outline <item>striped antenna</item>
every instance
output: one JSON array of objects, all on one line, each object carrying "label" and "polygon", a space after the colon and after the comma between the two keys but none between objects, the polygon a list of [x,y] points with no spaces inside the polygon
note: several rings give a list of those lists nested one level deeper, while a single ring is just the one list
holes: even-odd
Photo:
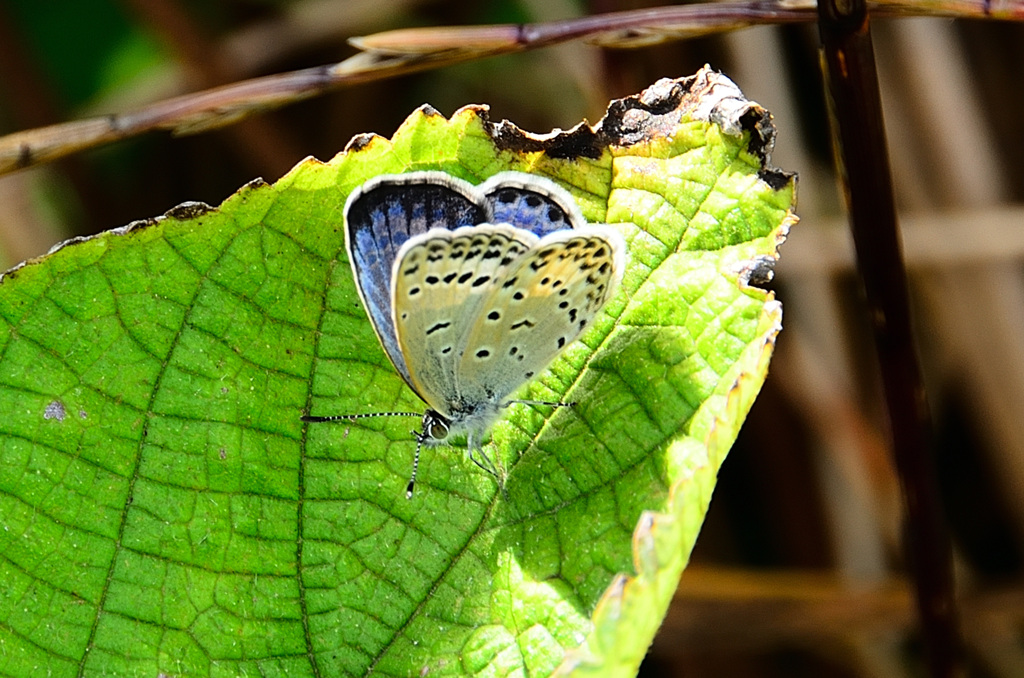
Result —
[{"label": "striped antenna", "polygon": [[299,418],[304,422],[319,423],[343,420],[349,421],[359,419],[375,417],[400,416],[409,416],[422,417],[422,413],[404,412],[383,412],[381,413],[370,413],[347,415],[317,416],[303,415]]},{"label": "striped antenna", "polygon": [[[303,422],[318,423],[340,421],[347,421],[375,417],[404,416],[423,417],[423,413],[403,412],[383,412],[381,413],[368,413],[348,415],[317,416],[305,415],[300,416]],[[424,434],[417,431],[412,431],[417,443],[414,459],[412,475],[407,487],[406,495],[408,500],[412,498],[422,444],[424,439]]]},{"label": "striped antenna", "polygon": [[417,474],[421,448],[426,434],[413,430],[411,432],[417,440],[417,444],[415,452],[412,472],[410,480],[407,486],[407,490],[406,494],[408,500],[412,498]]}]

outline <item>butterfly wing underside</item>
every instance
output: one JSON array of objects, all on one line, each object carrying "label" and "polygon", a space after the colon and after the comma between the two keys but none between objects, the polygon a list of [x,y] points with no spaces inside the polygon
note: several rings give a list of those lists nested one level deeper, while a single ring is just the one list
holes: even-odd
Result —
[{"label": "butterfly wing underside", "polygon": [[391,278],[394,262],[402,245],[410,238],[437,228],[455,228],[487,221],[491,216],[491,210],[484,197],[469,184],[440,172],[414,172],[401,175],[387,175],[375,178],[353,191],[345,206],[346,246],[358,292],[376,333],[388,357],[404,380],[415,389],[399,344],[392,318]]},{"label": "butterfly wing underside", "polygon": [[455,371],[462,379],[462,394],[470,401],[485,399],[499,403],[537,375],[570,343],[580,336],[604,305],[621,279],[625,247],[620,235],[608,226],[592,226],[580,230],[555,232],[545,237],[506,272],[503,280],[492,285],[477,313],[490,321],[475,322],[464,343],[475,349],[464,353]]},{"label": "butterfly wing underside", "polygon": [[[394,322],[400,347],[407,361],[411,385],[430,407],[450,418],[479,402],[471,394],[478,390],[458,369],[474,326],[493,322],[481,311],[495,284],[506,278],[508,272],[538,240],[533,234],[507,225],[484,224],[452,231],[437,229],[408,242],[399,254],[399,264],[394,271],[393,285],[395,312]],[[470,346],[475,355],[480,351]]]}]

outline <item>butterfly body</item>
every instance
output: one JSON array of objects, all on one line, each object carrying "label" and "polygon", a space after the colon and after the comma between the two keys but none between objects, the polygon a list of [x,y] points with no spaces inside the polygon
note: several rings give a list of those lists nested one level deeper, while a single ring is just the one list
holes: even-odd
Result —
[{"label": "butterfly body", "polygon": [[[505,407],[514,392],[537,375],[570,343],[581,334],[605,304],[622,275],[625,248],[620,234],[608,225],[588,225],[570,195],[554,183],[523,173],[503,172],[477,187],[439,172],[418,172],[375,178],[354,191],[346,204],[346,243],[358,291],[386,354],[409,386],[427,405],[417,442],[429,445],[447,441],[451,435],[466,436],[470,459],[496,476],[496,468],[479,445]],[[306,417],[316,421],[334,418]]]}]

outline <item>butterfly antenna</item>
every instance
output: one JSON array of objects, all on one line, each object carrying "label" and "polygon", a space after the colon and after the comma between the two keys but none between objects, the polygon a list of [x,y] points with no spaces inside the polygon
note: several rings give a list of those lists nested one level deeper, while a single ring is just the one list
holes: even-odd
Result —
[{"label": "butterfly antenna", "polygon": [[[301,421],[313,423],[332,422],[342,420],[349,421],[373,417],[406,416],[423,417],[423,413],[403,412],[383,412],[379,413],[368,413],[348,415],[316,416],[305,414],[301,416]],[[411,431],[417,441],[417,445],[414,458],[412,475],[407,487],[406,495],[409,500],[412,496],[417,473],[421,449],[425,436],[417,431]]]},{"label": "butterfly antenna", "polygon": [[382,412],[380,413],[369,413],[346,415],[318,416],[312,416],[304,414],[300,417],[301,421],[315,423],[330,422],[342,420],[349,421],[366,418],[377,417],[400,416],[409,416],[422,417],[422,413],[404,412]]},{"label": "butterfly antenna", "polygon": [[420,458],[420,453],[424,438],[424,434],[415,430],[411,432],[415,437],[417,441],[416,451],[415,449],[412,472],[410,480],[407,486],[407,491],[406,493],[407,499],[411,499],[413,495],[414,487],[418,470],[418,466]]}]

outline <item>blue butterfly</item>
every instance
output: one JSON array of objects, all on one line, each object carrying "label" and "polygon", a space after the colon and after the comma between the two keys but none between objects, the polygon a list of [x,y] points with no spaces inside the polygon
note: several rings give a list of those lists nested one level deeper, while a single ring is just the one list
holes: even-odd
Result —
[{"label": "blue butterfly", "polygon": [[345,207],[346,247],[359,294],[384,351],[407,384],[427,405],[425,413],[394,412],[302,418],[310,422],[349,420],[370,416],[421,416],[422,432],[413,431],[418,443],[406,496],[412,496],[421,446],[442,443],[453,435],[466,437],[469,459],[500,480],[497,468],[480,443],[503,409],[513,403],[567,405],[508,399],[510,395],[541,372],[566,346],[583,332],[610,297],[624,270],[625,245],[621,235],[608,225],[588,225],[570,194],[550,180],[519,172],[501,172],[477,187],[439,171],[377,176],[351,192]]}]

